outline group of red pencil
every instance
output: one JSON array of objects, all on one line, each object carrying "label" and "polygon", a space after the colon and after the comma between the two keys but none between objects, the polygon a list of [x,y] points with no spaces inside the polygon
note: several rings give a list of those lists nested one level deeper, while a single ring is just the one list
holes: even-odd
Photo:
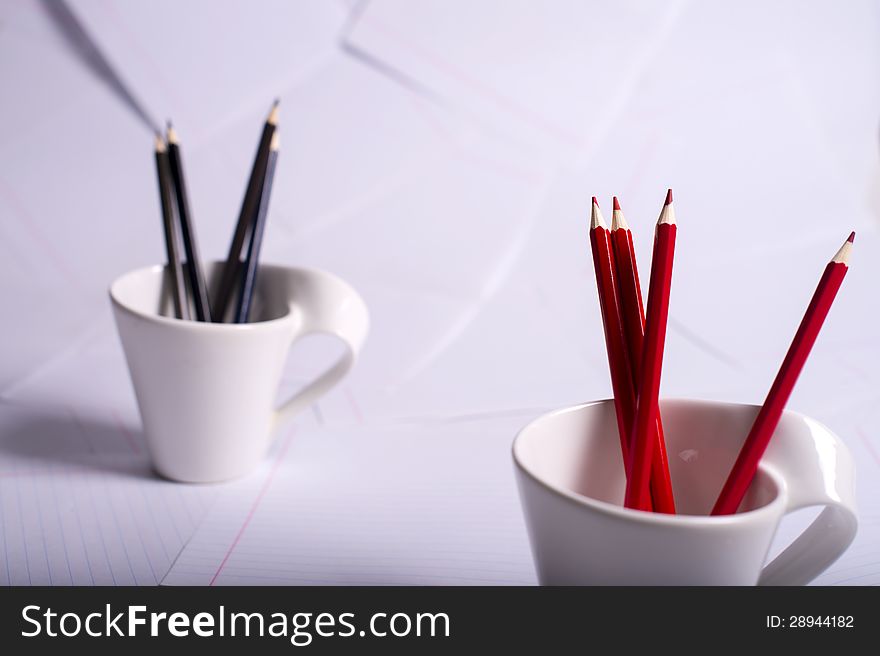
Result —
[{"label": "group of red pencil", "polygon": [[[647,309],[644,309],[631,232],[615,196],[611,230],[605,224],[597,200],[593,196],[590,236],[612,385],[617,423],[626,475],[625,507],[674,514],[675,508],[659,405],[659,394],[677,228],[672,193],[669,189],[656,226]],[[755,474],[760,460],[771,438],[798,377],[845,275],[855,233],[851,234],[827,266],[777,375],[712,510],[714,516],[736,512]]]}]

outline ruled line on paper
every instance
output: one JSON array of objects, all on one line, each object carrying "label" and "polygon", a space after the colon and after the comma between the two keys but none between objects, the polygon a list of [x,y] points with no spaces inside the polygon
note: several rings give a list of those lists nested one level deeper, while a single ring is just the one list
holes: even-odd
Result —
[{"label": "ruled line on paper", "polygon": [[229,558],[236,547],[259,507],[264,495],[270,486],[279,466],[283,459],[290,445],[295,431],[291,430],[288,434],[265,481],[253,503],[240,528],[229,547],[208,585],[213,586],[226,564]]},{"label": "ruled line on paper", "polygon": [[[119,411],[107,411],[105,418],[83,418],[72,408],[51,409],[3,403],[0,410],[0,585],[153,585],[163,578],[197,526],[217,491],[213,486],[182,486],[157,478],[145,465],[145,455],[132,449],[138,438],[130,429],[128,438],[112,429],[123,421]],[[103,431],[96,443],[89,439],[93,420]]]},{"label": "ruled line on paper", "polygon": [[880,451],[876,448],[867,434],[861,427],[857,427],[855,432],[866,449],[872,457],[875,463],[880,467]]},{"label": "ruled line on paper", "polygon": [[259,482],[232,490],[233,494],[214,506],[163,581],[163,585],[314,584],[336,585],[399,584],[535,584],[535,576],[509,460],[509,442],[523,418],[519,415],[448,424],[320,428],[304,432],[273,460],[272,470]]}]

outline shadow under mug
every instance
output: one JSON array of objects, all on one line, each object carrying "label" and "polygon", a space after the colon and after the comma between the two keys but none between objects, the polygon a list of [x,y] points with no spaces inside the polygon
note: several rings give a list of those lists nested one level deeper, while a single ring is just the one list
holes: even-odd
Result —
[{"label": "shadow under mug", "polygon": [[[357,292],[343,280],[322,271],[271,265],[260,265],[252,315],[255,322],[244,324],[222,324],[179,320],[170,315],[170,277],[163,265],[127,272],[111,284],[110,293],[115,319],[143,422],[147,446],[156,470],[167,478],[187,482],[215,482],[241,477],[256,467],[268,449],[274,429],[329,390],[352,367],[369,329],[367,306]],[[296,340],[310,333],[326,333],[338,337],[346,347],[341,357],[322,374],[276,409],[274,404],[289,349]],[[217,282],[223,264],[215,261],[205,268],[209,286]]]},{"label": "shadow under mug", "polygon": [[[665,400],[661,406],[677,515],[666,515],[622,508],[625,480],[613,401],[600,401],[555,411],[533,421],[518,434],[512,446],[518,485],[539,582],[544,585],[798,585],[814,579],[844,552],[856,534],[854,463],[845,445],[821,423],[794,412],[785,411],[738,513],[726,516],[708,516],[758,410],[757,406],[686,400]],[[825,507],[811,525],[767,566],[763,566],[782,515],[811,505]]]}]

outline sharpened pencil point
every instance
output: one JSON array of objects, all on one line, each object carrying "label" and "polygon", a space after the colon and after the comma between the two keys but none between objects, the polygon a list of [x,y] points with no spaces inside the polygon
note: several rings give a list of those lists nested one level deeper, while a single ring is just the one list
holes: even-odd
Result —
[{"label": "sharpened pencil point", "polygon": [[850,243],[854,243],[855,235],[856,234],[854,230],[850,235],[847,240]]},{"label": "sharpened pencil point", "polygon": [[835,254],[831,261],[833,263],[840,263],[848,265],[854,243],[853,244],[855,232],[854,231]]},{"label": "sharpened pencil point", "polygon": [[673,197],[672,190],[670,187],[667,192],[666,198],[664,204],[668,206],[669,205],[673,203]]},{"label": "sharpened pencil point", "polygon": [[155,148],[156,152],[162,153],[166,151],[165,143],[164,139],[158,131],[155,135]]},{"label": "sharpened pencil point", "polygon": [[266,121],[269,124],[274,126],[277,125],[279,117],[279,107],[280,99],[276,98],[273,103],[271,108],[270,113]]},{"label": "sharpened pencil point", "polygon": [[619,230],[631,230],[625,219],[624,215],[615,196],[614,201],[614,209],[612,215],[611,231],[613,232]]},{"label": "sharpened pencil point", "polygon": [[674,207],[671,200],[671,189],[667,196],[667,200],[662,209],[657,224],[658,226],[664,224],[675,225],[676,221]]},{"label": "sharpened pencil point", "polygon": [[166,134],[166,139],[169,144],[178,144],[178,139],[177,134],[170,120],[165,124],[167,125]]},{"label": "sharpened pencil point", "polygon": [[591,230],[598,228],[607,229],[607,227],[595,196],[593,200],[591,216]]}]

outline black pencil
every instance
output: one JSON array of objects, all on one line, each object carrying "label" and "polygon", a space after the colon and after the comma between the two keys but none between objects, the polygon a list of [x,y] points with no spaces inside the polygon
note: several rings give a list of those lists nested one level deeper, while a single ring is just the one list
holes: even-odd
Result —
[{"label": "black pencil", "polygon": [[251,238],[241,278],[241,286],[238,305],[235,316],[235,323],[247,323],[249,318],[257,276],[259,255],[262,239],[265,228],[266,220],[279,147],[279,136],[277,131],[273,136],[271,141],[265,175],[256,218],[254,222]]},{"label": "black pencil", "polygon": [[188,201],[179,146],[176,132],[169,122],[167,132],[168,152],[171,176],[174,188],[182,238],[186,255],[186,267],[194,302],[196,317],[198,321],[211,321],[211,313],[206,284],[201,267]]},{"label": "black pencil", "polygon": [[267,163],[269,158],[270,144],[278,123],[278,100],[276,99],[265,122],[254,160],[249,180],[241,206],[239,218],[214,301],[214,317],[217,322],[223,321],[236,281],[240,278],[242,263],[245,253],[245,244],[251,238],[252,230],[261,200],[263,181],[266,177]]},{"label": "black pencil", "polygon": [[161,135],[157,134],[155,140],[155,155],[161,207],[168,265],[168,269],[172,280],[172,293],[176,318],[189,319],[189,308],[183,269],[181,262],[178,238],[178,230],[175,224],[175,219],[171,194],[171,180],[168,155],[164,140]]}]

